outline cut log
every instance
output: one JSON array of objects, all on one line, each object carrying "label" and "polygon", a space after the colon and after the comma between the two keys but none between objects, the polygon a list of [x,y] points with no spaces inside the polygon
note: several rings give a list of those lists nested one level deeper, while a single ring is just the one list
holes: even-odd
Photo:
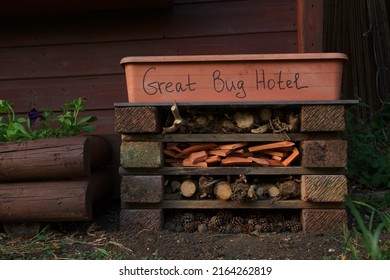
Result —
[{"label": "cut log", "polygon": [[270,186],[268,189],[268,193],[271,198],[275,198],[280,197],[281,193],[279,189],[276,185],[272,185],[274,186]]},{"label": "cut log", "polygon": [[249,112],[236,112],[233,117],[238,127],[238,128],[243,129],[243,130],[252,128],[252,127],[254,123],[254,119],[253,114],[252,114]]},{"label": "cut log", "polygon": [[221,181],[216,184],[214,188],[214,193],[218,199],[223,200],[228,200],[231,198],[232,194],[232,189],[231,185],[227,182],[225,181]]},{"label": "cut log", "polygon": [[286,180],[288,181],[281,182],[277,184],[277,186],[279,190],[281,199],[287,199],[294,198],[300,196],[300,184],[293,180]]},{"label": "cut log", "polygon": [[90,175],[91,167],[91,158],[90,153],[99,151],[91,151],[87,146],[87,137],[66,137],[64,138],[53,138],[15,142],[0,142],[0,181],[30,181],[44,178],[49,179],[62,179],[80,177],[85,177]]},{"label": "cut log", "polygon": [[269,109],[266,108],[262,109],[259,113],[259,117],[262,122],[267,122],[271,119],[272,115],[272,111]]},{"label": "cut log", "polygon": [[187,179],[182,182],[180,186],[180,191],[181,195],[188,198],[193,196],[196,193],[197,189],[197,182],[193,180],[189,179]]},{"label": "cut log", "polygon": [[266,150],[281,148],[286,147],[290,147],[295,145],[295,143],[287,141],[279,141],[281,142],[277,142],[266,144],[255,146],[250,147],[247,149],[251,152],[254,152]]},{"label": "cut log", "polygon": [[254,184],[250,186],[248,192],[248,194],[247,195],[250,200],[255,200],[259,199],[257,197],[256,191],[257,189],[257,185],[254,185]]},{"label": "cut log", "polygon": [[84,221],[92,219],[92,194],[88,195],[88,188],[93,188],[93,186],[89,186],[89,180],[84,180],[53,181],[41,182],[30,182],[4,183],[0,184],[0,222],[43,222],[66,221]]},{"label": "cut log", "polygon": [[214,185],[220,181],[221,180],[214,180],[213,177],[209,176],[201,176],[199,179],[199,189],[200,199],[209,198],[213,195]]}]

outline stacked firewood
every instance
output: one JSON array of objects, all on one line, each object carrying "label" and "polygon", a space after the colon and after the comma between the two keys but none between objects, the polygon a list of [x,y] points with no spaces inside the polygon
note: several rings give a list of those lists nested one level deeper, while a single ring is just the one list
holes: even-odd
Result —
[{"label": "stacked firewood", "polygon": [[262,213],[259,211],[244,214],[226,210],[220,210],[215,213],[203,212],[176,211],[175,213],[168,214],[166,218],[165,227],[169,230],[177,232],[214,232],[226,234],[234,234],[241,233],[258,234],[272,232],[299,232],[302,228],[298,214],[289,215],[285,215],[281,213]]},{"label": "stacked firewood", "polygon": [[165,186],[166,198],[177,199],[185,198],[202,199],[215,199],[227,201],[233,201],[240,202],[260,200],[280,200],[293,199],[300,196],[300,181],[294,177],[282,178],[278,180],[266,181],[260,181],[258,177],[249,181],[245,175],[241,175],[234,178],[231,176],[220,176],[217,178],[210,176],[188,176],[180,180],[176,178],[166,180]]},{"label": "stacked firewood", "polygon": [[278,141],[280,142],[264,143],[259,144],[239,143],[218,144],[214,143],[168,143],[164,150],[165,162],[166,166],[185,167],[197,167],[220,166],[261,166],[265,167],[270,166],[290,166],[294,160],[298,158],[299,152],[294,142],[286,141]]}]

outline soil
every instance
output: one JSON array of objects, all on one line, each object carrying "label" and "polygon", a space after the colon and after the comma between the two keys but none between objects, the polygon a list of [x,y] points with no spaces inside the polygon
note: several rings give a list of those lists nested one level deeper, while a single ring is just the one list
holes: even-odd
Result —
[{"label": "soil", "polygon": [[[346,249],[345,232],[328,232],[319,234],[298,232],[294,233],[290,232],[250,234],[243,233],[233,234],[221,234],[213,232],[195,232],[191,233],[181,232],[175,232],[165,229],[158,231],[142,230],[124,231],[119,228],[119,217],[120,207],[118,202],[109,202],[101,205],[96,209],[94,220],[89,222],[65,222],[48,224],[44,235],[38,237],[30,237],[27,241],[28,245],[34,244],[36,252],[32,252],[34,248],[28,249],[20,239],[10,237],[0,231],[0,259],[41,259],[45,258],[62,259],[126,259],[130,260],[151,259],[182,260],[209,260],[238,259],[242,260],[257,259],[286,260],[309,260],[342,259],[349,258]],[[390,243],[390,236],[387,232],[381,236],[380,244],[387,247]],[[18,245],[31,252],[21,253]],[[8,242],[12,247],[5,247]],[[43,247],[44,242],[50,245]],[[49,252],[45,255],[44,250]],[[38,249],[37,244],[41,244]]]}]

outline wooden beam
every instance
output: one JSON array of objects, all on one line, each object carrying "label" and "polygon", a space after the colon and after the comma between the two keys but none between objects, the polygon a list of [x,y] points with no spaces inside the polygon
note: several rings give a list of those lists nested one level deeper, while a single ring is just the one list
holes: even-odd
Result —
[{"label": "wooden beam", "polygon": [[323,0],[297,0],[297,21],[298,51],[301,52],[312,53],[322,52],[323,20]]},{"label": "wooden beam", "polygon": [[138,203],[122,203],[122,209],[138,209],[142,208],[155,209],[244,209],[248,208],[249,209],[319,209],[317,208],[326,209],[326,208],[333,209],[344,209],[345,205],[342,203],[321,203],[305,202],[301,200],[290,200],[270,201],[272,200],[264,201],[253,201],[241,203],[233,201],[211,200],[187,200],[164,200],[159,203],[148,204]]},{"label": "wooden beam", "polygon": [[249,175],[287,175],[285,174],[294,175],[315,175],[328,174],[343,175],[347,172],[346,168],[308,168],[296,166],[280,167],[260,167],[209,167],[205,168],[189,167],[174,167],[152,168],[127,168],[120,167],[118,172],[122,175],[238,175],[242,174]]}]

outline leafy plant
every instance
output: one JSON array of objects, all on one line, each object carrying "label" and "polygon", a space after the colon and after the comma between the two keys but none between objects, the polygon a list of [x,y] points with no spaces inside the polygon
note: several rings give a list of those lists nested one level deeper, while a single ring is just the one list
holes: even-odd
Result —
[{"label": "leafy plant", "polygon": [[348,142],[348,170],[350,179],[364,186],[377,188],[378,187],[386,186],[390,188],[390,156],[390,111],[388,107],[384,106],[381,110],[375,113],[370,119],[366,120],[358,117],[355,110],[359,108],[352,108],[346,112],[346,130],[344,137]]},{"label": "leafy plant", "polygon": [[[84,132],[92,132],[96,127],[89,124],[97,120],[97,118],[93,116],[89,116],[80,118],[79,113],[85,110],[84,106],[85,102],[85,98],[77,98],[72,101],[60,107],[61,114],[55,115],[53,111],[45,110],[42,112],[37,111],[35,108],[30,111],[27,118],[21,117],[16,117],[14,110],[14,104],[7,100],[0,100],[0,123],[0,141],[13,141],[39,139],[53,137],[63,137],[79,135]],[[39,120],[39,126],[37,124]]]},{"label": "leafy plant", "polygon": [[[382,212],[376,209],[370,205],[363,202],[354,201],[348,196],[346,196],[346,203],[350,210],[353,216],[357,223],[358,227],[353,229],[353,231],[358,237],[361,236],[363,241],[364,247],[366,251],[371,259],[383,259],[387,257],[382,251],[379,245],[379,239],[381,234],[385,228],[388,230],[390,229],[390,214],[386,212]],[[367,226],[356,206],[354,205],[359,205],[365,207],[371,211]],[[350,231],[347,236],[347,247],[352,254],[354,258],[359,258],[358,250],[355,246],[351,244],[351,236]],[[375,227],[374,219],[377,214],[380,218],[380,223]]]}]

